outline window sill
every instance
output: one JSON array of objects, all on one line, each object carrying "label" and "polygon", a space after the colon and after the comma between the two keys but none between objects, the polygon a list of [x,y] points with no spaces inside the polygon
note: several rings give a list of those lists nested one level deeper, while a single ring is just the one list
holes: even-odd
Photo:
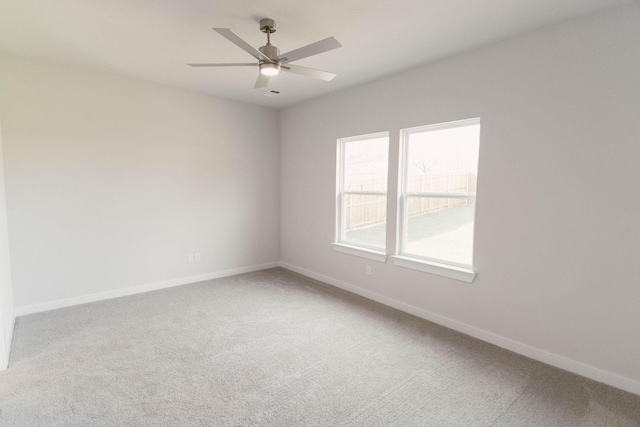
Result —
[{"label": "window sill", "polygon": [[468,283],[472,283],[476,277],[476,273],[473,270],[428,261],[412,258],[400,256],[392,256],[393,261],[396,266],[402,267],[433,274],[461,281]]},{"label": "window sill", "polygon": [[387,254],[383,252],[344,244],[342,243],[332,243],[334,250],[339,252],[364,258],[383,263],[386,262]]}]

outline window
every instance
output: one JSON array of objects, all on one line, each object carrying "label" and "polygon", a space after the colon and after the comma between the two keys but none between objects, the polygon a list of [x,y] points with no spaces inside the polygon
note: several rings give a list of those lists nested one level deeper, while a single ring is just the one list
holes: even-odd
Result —
[{"label": "window", "polygon": [[[389,164],[389,132],[338,139],[337,144],[336,228],[334,250],[382,262],[386,262],[387,254],[391,253],[395,265],[435,274],[471,283],[476,275],[472,268],[480,128],[480,119],[476,118],[400,130],[400,140],[392,141],[392,152],[400,153],[397,166]],[[387,224],[387,211],[398,217]],[[387,195],[388,183],[392,191],[392,198]],[[391,234],[389,240],[391,247],[387,248],[387,234]],[[395,172],[389,178],[389,169]]]},{"label": "window", "polygon": [[478,163],[480,123],[479,119],[464,120],[403,130],[401,134],[401,169],[399,207],[399,256],[467,270],[472,268],[474,221]]},{"label": "window", "polygon": [[348,138],[339,139],[337,146],[338,175],[337,181],[336,238],[336,249],[348,252],[345,247],[356,247],[381,254],[385,252],[386,242],[387,192],[388,168],[388,151],[389,140],[387,132]]}]

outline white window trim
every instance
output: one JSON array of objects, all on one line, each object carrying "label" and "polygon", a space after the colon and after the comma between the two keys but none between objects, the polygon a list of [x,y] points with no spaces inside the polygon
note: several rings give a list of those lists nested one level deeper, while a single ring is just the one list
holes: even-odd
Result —
[{"label": "white window trim", "polygon": [[431,261],[426,261],[421,259],[398,255],[391,257],[396,266],[415,270],[454,279],[468,283],[472,283],[476,277],[477,273],[470,269]]},{"label": "white window trim", "polygon": [[361,246],[354,246],[343,243],[332,243],[333,247],[335,251],[379,262],[385,263],[388,257],[386,253],[381,251],[363,247]]},{"label": "white window trim", "polygon": [[474,281],[477,273],[469,266],[456,265],[443,260],[427,260],[402,252],[406,238],[407,226],[404,212],[407,196],[454,198],[476,198],[476,193],[450,193],[408,192],[404,191],[407,181],[407,160],[408,152],[407,148],[408,138],[411,134],[427,130],[431,131],[480,124],[480,118],[467,119],[404,129],[400,131],[400,150],[399,190],[396,208],[397,212],[398,229],[396,235],[397,255],[392,256],[393,261],[396,266],[429,273],[470,283]]}]

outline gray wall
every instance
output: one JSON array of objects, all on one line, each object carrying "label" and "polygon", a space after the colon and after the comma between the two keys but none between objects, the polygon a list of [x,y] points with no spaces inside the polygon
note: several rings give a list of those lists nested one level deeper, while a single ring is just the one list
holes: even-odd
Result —
[{"label": "gray wall", "polygon": [[[637,190],[640,174],[640,8],[634,5],[578,19],[282,110],[280,115],[281,261],[300,271],[341,284],[358,292],[403,307],[532,356],[640,392],[640,333],[640,285],[640,198]],[[482,120],[475,245],[476,282],[470,284],[394,266],[391,260],[380,263],[333,251],[336,159],[336,138],[389,130],[391,135],[391,158],[397,158],[398,134],[402,128],[469,118],[478,117]],[[364,275],[367,263],[373,266],[373,276]]]},{"label": "gray wall", "polygon": [[[15,308],[54,301],[278,261],[278,111],[220,99],[117,76],[2,55],[0,59],[0,103]],[[187,253],[202,253],[202,262],[187,263]]]}]

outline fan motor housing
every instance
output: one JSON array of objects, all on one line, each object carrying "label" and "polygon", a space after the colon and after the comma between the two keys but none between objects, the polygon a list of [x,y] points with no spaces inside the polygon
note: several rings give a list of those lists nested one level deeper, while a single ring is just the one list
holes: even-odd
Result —
[{"label": "fan motor housing", "polygon": [[275,46],[270,45],[266,45],[259,48],[260,53],[261,52],[268,57],[268,58],[273,59],[279,56],[280,52],[279,50],[280,49]]},{"label": "fan motor housing", "polygon": [[275,20],[266,18],[260,20],[260,30],[265,33],[272,33],[276,32],[276,24]]}]

